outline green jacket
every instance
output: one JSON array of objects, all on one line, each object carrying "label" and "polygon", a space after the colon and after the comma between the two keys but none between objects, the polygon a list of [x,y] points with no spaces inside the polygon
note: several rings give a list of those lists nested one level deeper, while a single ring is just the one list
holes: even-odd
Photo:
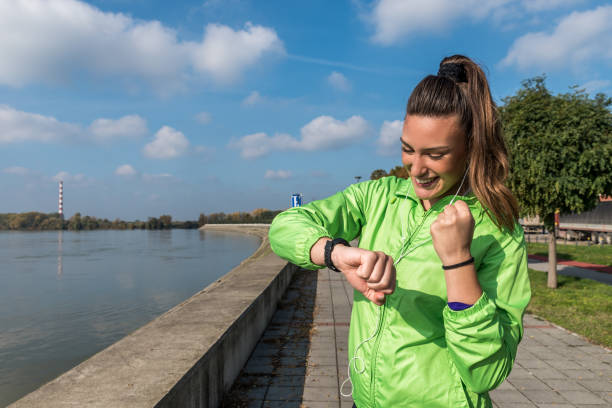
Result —
[{"label": "green jacket", "polygon": [[376,332],[375,337],[358,347],[357,358],[350,364],[354,401],[359,408],[374,407],[420,407],[427,408],[492,407],[488,391],[498,386],[510,373],[523,332],[522,317],[531,296],[524,240],[522,228],[517,224],[513,232],[496,227],[474,195],[457,197],[467,203],[475,220],[475,229],[471,249],[483,295],[473,306],[460,312],[448,308],[444,272],[431,240],[430,226],[451,199],[450,195],[443,198],[428,211],[424,210],[414,192],[411,181],[392,177],[385,178],[352,185],[345,190],[325,199],[285,211],[277,216],[271,226],[269,234],[272,250],[281,257],[304,268],[315,269],[322,268],[310,261],[310,248],[321,237],[341,237],[350,241],[359,237],[359,248],[382,251],[396,259],[402,250],[402,227],[410,233],[404,247],[410,252],[396,265],[397,281],[395,292],[386,298],[384,306],[378,307],[355,290],[349,335],[349,358],[353,357],[357,347]]}]

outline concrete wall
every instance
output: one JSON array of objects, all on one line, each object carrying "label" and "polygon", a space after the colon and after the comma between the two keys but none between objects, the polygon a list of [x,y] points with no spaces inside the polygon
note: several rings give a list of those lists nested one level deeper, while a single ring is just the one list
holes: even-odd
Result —
[{"label": "concrete wall", "polygon": [[217,407],[225,391],[230,388],[271,318],[278,302],[288,285],[295,267],[286,263],[271,252],[267,238],[267,225],[206,225],[203,230],[221,230],[255,234],[262,238],[262,244],[254,254],[220,279],[192,297],[126,337],[11,405],[16,407]]}]

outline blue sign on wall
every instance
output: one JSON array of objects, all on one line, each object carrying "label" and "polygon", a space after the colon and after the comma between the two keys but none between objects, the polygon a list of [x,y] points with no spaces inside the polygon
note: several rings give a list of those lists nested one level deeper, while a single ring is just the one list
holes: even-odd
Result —
[{"label": "blue sign on wall", "polygon": [[302,204],[302,195],[298,193],[294,194],[292,194],[291,199],[291,207],[300,207]]}]

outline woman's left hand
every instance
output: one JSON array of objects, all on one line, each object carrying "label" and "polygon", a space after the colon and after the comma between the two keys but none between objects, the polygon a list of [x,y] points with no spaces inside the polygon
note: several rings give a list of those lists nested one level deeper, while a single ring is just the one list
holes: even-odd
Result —
[{"label": "woman's left hand", "polygon": [[475,222],[467,204],[462,201],[458,201],[451,205],[447,205],[444,210],[431,225],[430,230],[432,237],[434,247],[443,265],[453,265],[467,260],[471,258],[470,248],[473,236]]}]

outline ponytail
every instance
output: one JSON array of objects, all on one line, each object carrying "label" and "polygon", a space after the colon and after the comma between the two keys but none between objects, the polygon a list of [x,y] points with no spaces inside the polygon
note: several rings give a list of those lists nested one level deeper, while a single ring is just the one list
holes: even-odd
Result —
[{"label": "ponytail", "polygon": [[429,75],[419,83],[410,96],[407,107],[407,115],[439,116],[458,115],[462,127],[466,135],[469,169],[469,183],[472,190],[494,223],[500,228],[504,227],[513,230],[518,214],[518,204],[509,188],[504,184],[509,172],[508,152],[504,141],[496,105],[492,99],[486,76],[480,67],[470,59],[459,54],[443,59],[437,76]]}]

